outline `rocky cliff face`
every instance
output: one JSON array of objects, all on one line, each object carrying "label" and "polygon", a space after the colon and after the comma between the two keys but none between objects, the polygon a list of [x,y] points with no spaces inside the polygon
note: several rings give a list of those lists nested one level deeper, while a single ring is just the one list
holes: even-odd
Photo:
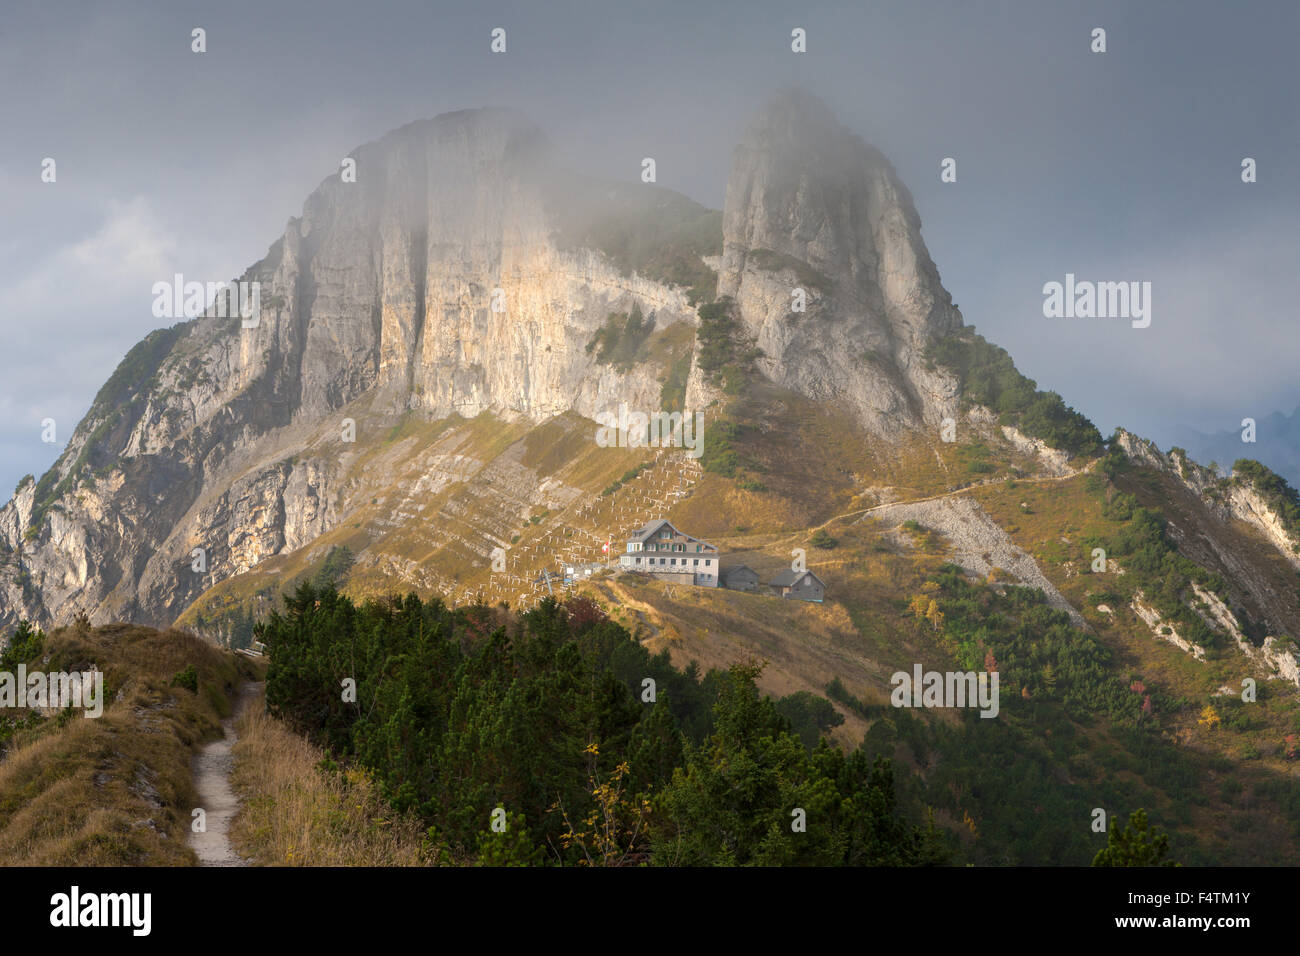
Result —
[{"label": "rocky cliff face", "polygon": [[[961,320],[920,237],[920,223],[911,196],[884,155],[839,125],[820,100],[794,91],[777,97],[756,121],[735,151],[724,211],[724,246],[719,275],[719,293],[733,297],[765,356],[761,368],[773,380],[813,397],[848,403],[872,432],[888,435],[954,414],[955,383],[944,373],[926,371],[921,354],[927,344],[961,326]],[[797,288],[806,294],[807,312],[793,311]]]},{"label": "rocky cliff face", "polygon": [[[328,177],[245,280],[261,282],[261,316],[256,328],[242,328],[239,319],[207,316],[153,334],[135,348],[103,389],[50,474],[22,486],[0,512],[0,621],[64,622],[78,612],[165,626],[210,585],[274,555],[300,548],[337,524],[348,505],[345,477],[356,451],[413,413],[426,420],[491,411],[505,420],[542,422],[567,410],[589,417],[622,404],[649,412],[660,408],[664,363],[600,364],[588,346],[608,315],[638,306],[660,333],[699,321],[685,287],[617,265],[607,250],[560,241],[565,213],[642,188],[661,212],[694,204],[656,188],[577,183],[554,168],[540,130],[514,112],[483,110],[450,114],[405,127],[356,151],[357,182]],[[794,93],[774,100],[737,150],[727,193],[721,249],[714,249],[719,293],[734,298],[739,317],[765,353],[760,369],[774,381],[810,397],[845,402],[868,429],[885,438],[955,410],[953,380],[920,367],[923,346],[961,323],[923,245],[910,196],[882,155],[841,128],[818,101]],[[691,362],[686,393],[688,407],[702,407],[718,397]],[[791,313],[791,288],[806,286],[808,311]]]}]

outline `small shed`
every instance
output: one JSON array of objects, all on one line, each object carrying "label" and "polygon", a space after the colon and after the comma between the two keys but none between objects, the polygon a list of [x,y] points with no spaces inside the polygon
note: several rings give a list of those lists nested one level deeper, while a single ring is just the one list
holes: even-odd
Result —
[{"label": "small shed", "polygon": [[826,585],[816,574],[809,570],[797,571],[788,569],[778,574],[769,584],[775,594],[784,598],[822,603]]},{"label": "small shed", "polygon": [[759,585],[759,575],[752,569],[743,564],[726,569],[723,573],[723,584],[725,588],[742,591],[755,591]]}]

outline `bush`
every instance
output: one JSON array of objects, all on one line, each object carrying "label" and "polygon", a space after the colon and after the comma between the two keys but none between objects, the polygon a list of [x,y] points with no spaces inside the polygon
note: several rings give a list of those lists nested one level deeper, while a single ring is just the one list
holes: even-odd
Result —
[{"label": "bush", "polygon": [[3,653],[0,653],[0,670],[12,672],[19,663],[26,663],[35,659],[41,653],[46,635],[26,620],[21,620],[6,644]]},{"label": "bush", "polygon": [[862,716],[867,717],[871,716],[869,709],[866,704],[846,689],[839,677],[835,676],[827,686],[827,696],[832,700],[838,702]]},{"label": "bush", "polygon": [[192,692],[197,693],[198,685],[198,679],[196,670],[193,664],[189,664],[185,669],[176,673],[172,678],[170,682],[170,686],[177,686],[188,689]]},{"label": "bush", "polygon": [[806,691],[799,691],[776,700],[775,710],[788,720],[793,731],[810,751],[815,748],[820,738],[828,731],[844,723],[844,717],[836,711],[829,700]]},{"label": "bush", "polygon": [[818,528],[810,538],[811,543],[816,547],[829,550],[834,548],[838,545],[838,540],[830,535],[824,529]]}]

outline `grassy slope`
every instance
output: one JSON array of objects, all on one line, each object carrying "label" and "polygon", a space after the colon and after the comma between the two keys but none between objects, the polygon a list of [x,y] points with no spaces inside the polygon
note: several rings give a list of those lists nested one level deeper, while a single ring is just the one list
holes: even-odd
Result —
[{"label": "grassy slope", "polygon": [[[220,735],[220,720],[230,713],[229,695],[250,672],[249,661],[218,650],[188,634],[111,624],[100,628],[62,628],[47,636],[43,655],[28,666],[48,671],[99,668],[105,672],[105,712],[91,720],[74,711],[67,720],[54,716],[16,734],[0,767],[0,860],[15,865],[192,865],[195,858],[186,841],[196,799],[190,764],[201,744]],[[171,677],[192,663],[198,675],[197,693],[170,684]]]},{"label": "grassy slope", "polygon": [[426,863],[422,850],[423,831],[416,817],[396,814],[383,801],[374,782],[362,770],[333,771],[326,769],[324,752],[293,732],[264,711],[260,698],[245,711],[237,726],[238,740],[234,748],[235,768],[231,782],[242,804],[231,828],[231,840],[237,852],[257,865],[296,866],[412,866]]},{"label": "grassy slope", "polygon": [[[1295,764],[1284,757],[1283,736],[1296,731],[1300,711],[1294,686],[1271,682],[1232,646],[1202,662],[1154,636],[1127,606],[1132,587],[1121,574],[1090,574],[1091,550],[1085,540],[1113,536],[1121,525],[1103,516],[1102,499],[1091,476],[1079,476],[1056,485],[991,486],[975,492],[982,505],[1038,563],[1055,586],[1080,610],[1103,644],[1114,653],[1116,677],[1141,680],[1181,701],[1183,706],[1160,715],[1164,737],[1192,756],[1202,770],[1196,794],[1167,794],[1163,805],[1148,809],[1170,812],[1175,799],[1192,797],[1182,835],[1199,840],[1207,857],[1244,864],[1266,860],[1296,862],[1292,836],[1300,820],[1262,795],[1279,781],[1295,781]],[[1142,468],[1120,480],[1122,489],[1139,493],[1139,500],[1190,528],[1192,503],[1166,477]],[[1262,573],[1275,575],[1280,602],[1289,607],[1295,600],[1295,585],[1286,586],[1285,576],[1295,577],[1279,557],[1248,543],[1249,529],[1224,526],[1220,533],[1239,538],[1237,554],[1249,555]],[[1240,691],[1242,677],[1253,676],[1262,689],[1257,703],[1242,712],[1242,719],[1209,729],[1198,722],[1202,708],[1210,703],[1226,716],[1238,699],[1213,697],[1223,685]],[[1099,753],[1113,745],[1107,728],[1099,727],[1087,734],[1093,751]],[[1101,590],[1122,595],[1111,616],[1095,609]],[[1207,514],[1195,518],[1211,527]]]}]

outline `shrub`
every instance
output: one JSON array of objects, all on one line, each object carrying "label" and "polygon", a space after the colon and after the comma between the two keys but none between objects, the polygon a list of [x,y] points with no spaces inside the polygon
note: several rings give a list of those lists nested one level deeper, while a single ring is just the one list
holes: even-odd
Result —
[{"label": "shrub", "polygon": [[586,353],[596,352],[597,364],[611,364],[621,368],[628,368],[637,361],[639,350],[655,329],[655,320],[653,314],[648,320],[644,318],[639,303],[634,303],[630,313],[611,313],[602,327],[598,329],[586,347]]},{"label": "shrub", "polygon": [[172,678],[170,682],[170,686],[177,686],[185,688],[197,694],[198,684],[198,680],[197,673],[193,664],[190,664],[184,669],[176,673]]},{"label": "shrub", "polygon": [[40,654],[44,645],[45,636],[41,630],[33,626],[27,620],[22,620],[8,640],[3,651],[0,655],[0,670],[13,671],[19,663],[30,662]]},{"label": "shrub", "polygon": [[816,547],[829,550],[834,548],[838,545],[838,540],[827,533],[824,529],[818,528],[810,538],[811,543]]}]

